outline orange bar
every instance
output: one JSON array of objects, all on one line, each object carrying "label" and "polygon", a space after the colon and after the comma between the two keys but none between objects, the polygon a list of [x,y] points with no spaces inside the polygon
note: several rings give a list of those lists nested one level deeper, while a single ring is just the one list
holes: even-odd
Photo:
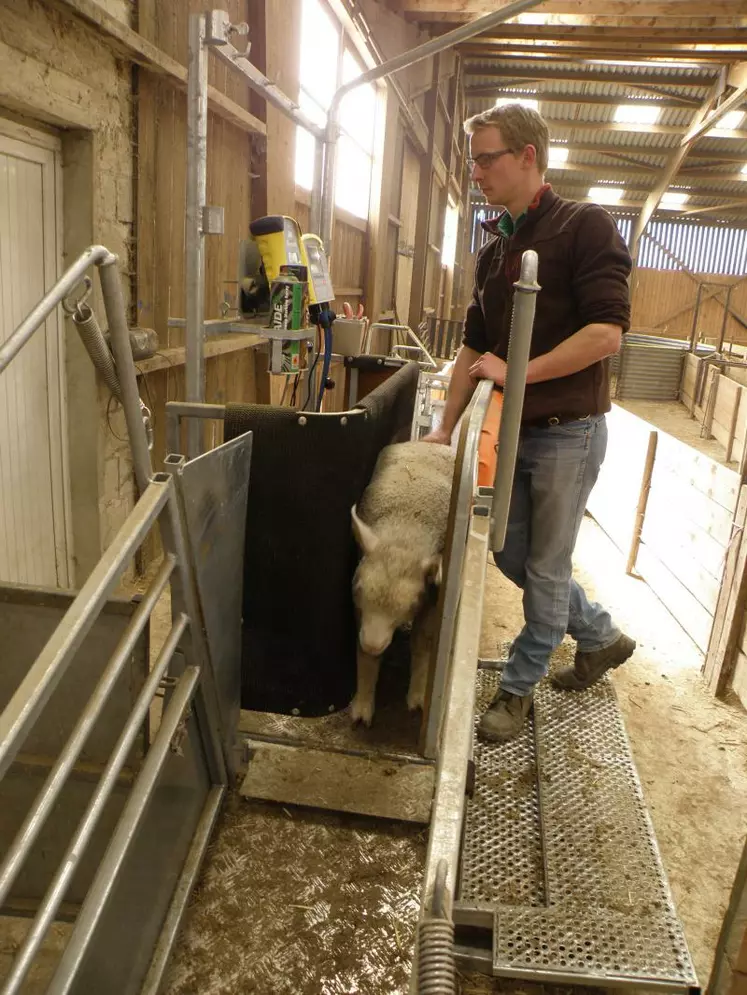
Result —
[{"label": "orange bar", "polygon": [[503,395],[501,391],[494,390],[480,436],[478,452],[478,486],[492,487],[494,483],[496,470],[498,437],[503,405]]}]

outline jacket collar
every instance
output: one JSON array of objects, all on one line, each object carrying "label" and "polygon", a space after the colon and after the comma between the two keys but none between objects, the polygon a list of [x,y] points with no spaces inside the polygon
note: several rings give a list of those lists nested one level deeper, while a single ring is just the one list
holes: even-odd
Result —
[{"label": "jacket collar", "polygon": [[508,212],[504,210],[501,214],[495,217],[481,222],[482,228],[491,235],[506,238],[520,230],[533,225],[540,217],[544,215],[559,198],[552,189],[551,184],[543,184],[538,190],[533,201],[523,213],[513,222]]}]

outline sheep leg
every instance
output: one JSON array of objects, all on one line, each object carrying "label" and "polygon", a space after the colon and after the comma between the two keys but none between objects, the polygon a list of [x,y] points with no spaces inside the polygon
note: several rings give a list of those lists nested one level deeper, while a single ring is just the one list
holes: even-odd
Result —
[{"label": "sheep leg", "polygon": [[354,724],[362,722],[369,728],[372,722],[375,704],[375,690],[379,674],[380,658],[365,653],[359,646],[357,650],[357,684],[356,693],[351,704],[351,717]]}]

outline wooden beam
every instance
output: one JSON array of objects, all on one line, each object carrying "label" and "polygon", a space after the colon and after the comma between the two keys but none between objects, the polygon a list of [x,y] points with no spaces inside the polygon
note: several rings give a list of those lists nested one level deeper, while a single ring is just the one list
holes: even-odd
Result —
[{"label": "wooden beam", "polygon": [[[126,59],[170,80],[181,90],[187,92],[187,68],[170,57],[144,38],[111,15],[96,0],[48,0],[64,12],[73,14],[95,29],[113,49]],[[213,86],[208,86],[208,107],[215,114],[245,132],[252,134],[266,134],[265,124]]]},{"label": "wooden beam", "polygon": [[[580,151],[598,152],[613,155],[621,153],[631,156],[641,155],[665,158],[671,150],[670,148],[633,145],[613,145],[601,142],[580,142],[572,141],[568,147]],[[746,160],[744,154],[731,149],[723,151],[704,150],[696,146],[689,155],[689,159],[698,160],[703,160],[701,166],[704,168],[717,162],[737,162],[742,163]]]},{"label": "wooden beam", "polygon": [[682,217],[689,217],[709,213],[715,213],[726,210],[730,210],[743,205],[744,201],[740,200],[731,200],[723,202],[719,204],[707,207],[701,207],[684,211],[679,215]]},{"label": "wooden beam", "polygon": [[[608,106],[616,104],[623,100],[635,101],[638,95],[622,94],[617,94],[605,96],[584,93],[580,94],[574,93],[571,100],[576,104]],[[542,103],[568,103],[571,98],[568,93],[544,92],[535,88],[521,90],[515,93],[515,97],[525,97],[536,99]],[[505,86],[495,83],[489,84],[474,85],[466,88],[466,94],[468,98],[493,98],[499,94],[513,97],[513,93],[507,94]],[[693,104],[692,100],[676,97],[666,97],[655,101],[655,106],[663,108],[692,108]],[[700,106],[698,101],[695,106]]]},{"label": "wooden beam", "polygon": [[[744,12],[743,0],[712,0],[707,6],[698,0],[654,0],[645,4],[645,14],[650,17],[695,17],[738,16]],[[495,0],[401,0],[400,13],[418,15],[418,19],[437,13],[454,13],[456,4],[459,13],[465,15],[465,22],[477,16],[495,11]],[[634,8],[628,0],[545,0],[535,11],[546,14],[561,13],[613,16],[629,15]]]},{"label": "wooden beam", "polygon": [[[647,26],[643,32],[639,26],[630,27],[620,24],[605,27],[555,24],[531,25],[520,23],[503,23],[478,36],[481,41],[533,41],[543,43],[551,41],[595,42],[612,38],[618,41],[629,41],[637,44],[641,43],[666,42],[675,45],[696,44],[700,46],[723,45],[728,47],[745,41],[745,29],[731,25],[721,29],[710,27],[704,32],[702,26],[688,29],[674,29],[669,24],[660,27]],[[435,35],[452,29],[448,24],[442,29],[436,29]]]},{"label": "wooden beam", "polygon": [[465,75],[500,78],[581,82],[601,82],[613,84],[664,86],[670,86],[676,88],[696,88],[701,89],[710,85],[716,75],[715,71],[707,78],[682,75],[673,70],[670,76],[643,72],[639,74],[622,72],[614,74],[601,68],[582,66],[577,69],[570,70],[541,64],[534,68],[522,66],[511,66],[507,60],[502,60],[505,65],[488,68],[467,63],[465,67]]},{"label": "wooden beam", "polygon": [[543,57],[553,62],[568,62],[574,59],[609,60],[637,59],[641,61],[652,59],[667,59],[690,63],[695,70],[713,64],[719,65],[746,58],[747,45],[718,46],[711,48],[661,43],[653,46],[645,42],[617,41],[611,30],[608,38],[593,43],[544,40],[528,38],[523,42],[516,40],[497,42],[482,38],[459,47],[465,57],[474,58],[522,59]]},{"label": "wooden beam", "polygon": [[[636,165],[606,168],[598,164],[582,163],[569,160],[557,166],[550,164],[549,171],[554,173],[569,172],[593,174],[600,180],[615,180],[619,178],[632,178],[655,179],[659,171]],[[709,181],[716,181],[720,183],[737,183],[742,185],[747,197],[747,174],[737,173],[693,173],[688,170],[680,170],[679,177],[682,187],[704,196],[724,197],[724,190],[710,187]],[[570,141],[568,147],[573,154],[575,146]],[[639,188],[647,190],[651,188],[638,184]],[[738,202],[739,195],[734,195]]]},{"label": "wooden beam", "polygon": [[689,145],[693,141],[717,125],[726,113],[739,107],[744,102],[744,96],[747,91],[747,78],[734,91],[715,108],[703,118],[697,115],[681,142],[682,147]]},{"label": "wooden beam", "polygon": [[[618,28],[629,31],[647,31],[651,29],[662,32],[684,32],[709,31],[726,32],[747,27],[747,16],[732,16],[710,17],[702,12],[700,17],[647,17],[631,13],[612,16],[579,14],[545,14],[546,20],[540,25],[525,25],[515,19],[504,22],[508,28],[522,27],[532,31],[547,28]],[[424,30],[431,30],[442,25],[456,26],[466,23],[468,19],[464,14],[456,12],[417,16],[407,15],[408,21],[417,23]]]},{"label": "wooden beam", "polygon": [[[620,180],[619,186],[623,186],[628,194],[641,194],[645,196],[652,194],[652,187],[641,180],[654,176],[654,174],[647,174],[645,178],[630,177],[626,181],[621,168],[619,172]],[[564,177],[560,176],[553,180],[554,185],[569,188],[578,188],[583,189],[589,185],[594,185],[588,180],[584,180],[583,175],[578,173]],[[722,191],[711,190],[707,188],[691,186],[687,191],[692,199],[702,198],[727,197]],[[735,206],[747,206],[747,185],[745,185],[745,194],[731,197]],[[604,173],[600,167],[598,175],[600,179],[616,181],[615,171]],[[680,213],[679,210],[665,209],[668,217]],[[688,210],[689,200],[684,207],[683,211]],[[555,174],[562,172],[561,170],[553,170]],[[692,207],[698,207],[694,203]]]},{"label": "wooden beam", "polygon": [[[648,197],[634,225],[631,237],[630,250],[635,266],[641,236],[673,179],[676,175],[689,150],[690,145],[695,138],[691,137],[688,141],[683,140],[679,148],[672,153],[659,181]],[[722,75],[713,85],[706,99],[696,114],[692,125],[697,125],[708,117],[713,107],[723,91],[725,79]]]}]

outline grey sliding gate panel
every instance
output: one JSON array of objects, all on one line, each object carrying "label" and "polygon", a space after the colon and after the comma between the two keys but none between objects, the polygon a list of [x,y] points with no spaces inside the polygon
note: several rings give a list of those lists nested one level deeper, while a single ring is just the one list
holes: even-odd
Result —
[{"label": "grey sliding gate panel", "polygon": [[[238,726],[240,707],[241,678],[243,573],[248,493],[252,447],[252,433],[246,433],[182,465],[176,472],[176,482],[186,526],[186,534],[203,613],[203,618],[216,686],[219,710],[225,738],[230,740]],[[166,466],[174,457],[167,457]]]}]

